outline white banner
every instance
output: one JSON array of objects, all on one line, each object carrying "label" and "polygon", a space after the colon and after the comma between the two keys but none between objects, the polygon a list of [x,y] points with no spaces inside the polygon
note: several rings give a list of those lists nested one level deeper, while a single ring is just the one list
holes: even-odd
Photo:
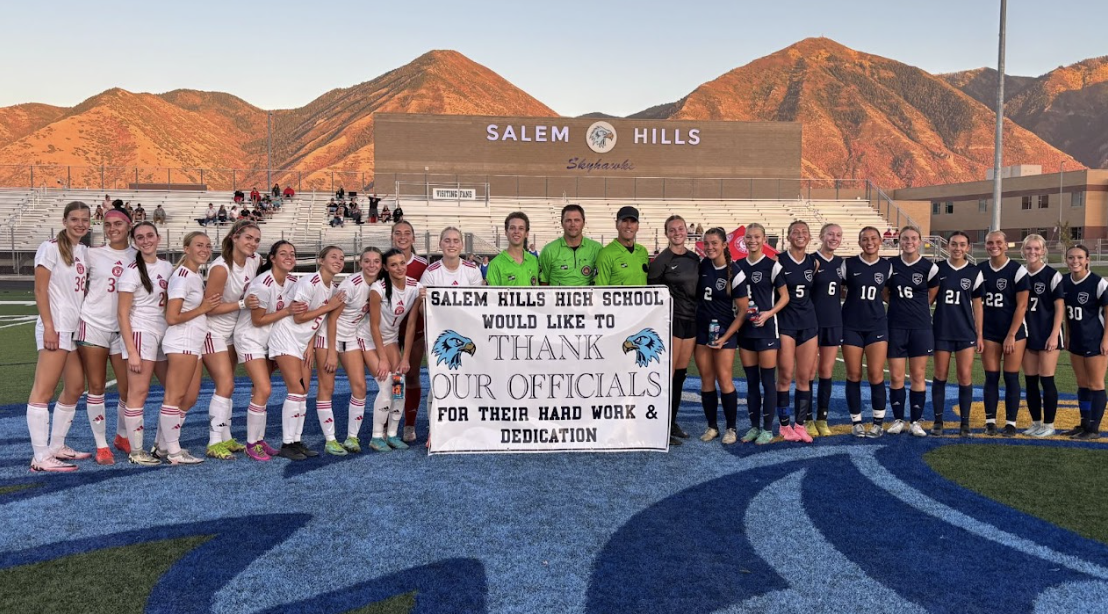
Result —
[{"label": "white banner", "polygon": [[477,196],[475,188],[432,188],[432,199],[439,200],[476,200]]},{"label": "white banner", "polygon": [[671,305],[668,289],[659,287],[428,288],[425,302],[430,384],[430,454],[516,452],[669,450],[671,367]]}]

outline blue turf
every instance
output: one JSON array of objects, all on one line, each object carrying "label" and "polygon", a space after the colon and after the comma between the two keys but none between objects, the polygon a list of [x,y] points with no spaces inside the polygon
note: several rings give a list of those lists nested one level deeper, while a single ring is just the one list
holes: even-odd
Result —
[{"label": "blue turf", "polygon": [[[838,611],[1041,612],[1096,611],[1108,593],[1108,548],[964,490],[933,473],[921,459],[924,451],[958,441],[891,437],[863,442],[843,435],[808,445],[724,446],[692,440],[668,453],[426,456],[421,441],[410,451],[291,462],[209,461],[200,467],[100,467],[85,461],[77,474],[44,476],[27,472],[30,451],[22,405],[0,408],[0,486],[37,485],[0,497],[0,516],[11,529],[0,534],[0,569],[106,547],[195,534],[216,535],[173,566],[153,591],[150,612],[342,612],[414,591],[420,612],[567,612]],[[212,390],[207,385],[182,434],[185,445],[201,452],[207,440],[206,406]],[[68,440],[77,449],[91,449],[92,442],[82,404]],[[678,421],[695,435],[705,428],[698,402],[684,402]],[[234,433],[242,439],[248,382],[240,379],[235,396]],[[270,442],[279,441],[281,384],[275,381],[268,430]],[[340,438],[345,435],[347,389],[340,377],[334,400]],[[321,451],[323,440],[313,411],[309,412],[305,442]],[[831,422],[846,421],[841,385],[836,389]],[[148,404],[148,440],[152,439],[157,393]],[[968,519],[993,529],[974,531],[959,525]],[[819,601],[821,580],[836,601]],[[109,434],[114,426],[114,399],[109,397]],[[696,392],[700,381],[690,377],[685,392]]]}]

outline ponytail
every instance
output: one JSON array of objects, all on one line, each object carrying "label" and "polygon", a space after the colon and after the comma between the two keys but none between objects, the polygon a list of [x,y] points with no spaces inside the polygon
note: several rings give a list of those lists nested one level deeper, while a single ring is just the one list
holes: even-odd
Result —
[{"label": "ponytail", "polygon": [[391,304],[393,289],[393,284],[390,277],[387,273],[387,263],[389,259],[395,256],[399,256],[402,258],[406,258],[403,252],[399,249],[395,248],[391,248],[385,252],[382,257],[382,275],[378,277],[383,278],[384,284],[386,302]]},{"label": "ponytail", "polygon": [[[148,294],[153,292],[153,286],[150,279],[146,263],[142,254],[136,250],[135,262],[140,278],[141,284]],[[156,225],[148,221],[142,221],[131,228],[130,234],[133,241],[135,231],[144,226],[148,226],[155,230],[156,235],[161,236],[157,229]]]},{"label": "ponytail", "polygon": [[[64,227],[55,237],[59,252],[62,259],[66,266],[73,266],[74,261],[73,248],[68,236],[67,230]],[[72,201],[65,206],[63,213],[63,221],[67,219],[71,212],[79,210],[90,211],[89,206],[81,201]]]},{"label": "ponytail", "polygon": [[254,221],[246,220],[236,221],[221,242],[221,256],[228,265],[230,271],[233,266],[233,256],[234,240],[244,231],[249,228],[254,228],[261,232],[259,227]]},{"label": "ponytail", "polygon": [[272,269],[273,263],[279,248],[285,245],[294,245],[290,242],[282,239],[272,244],[266,258],[265,262],[260,265],[255,276],[259,276]]}]

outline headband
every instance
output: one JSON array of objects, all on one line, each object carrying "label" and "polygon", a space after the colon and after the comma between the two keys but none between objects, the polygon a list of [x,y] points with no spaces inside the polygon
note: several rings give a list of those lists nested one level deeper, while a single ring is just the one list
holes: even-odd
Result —
[{"label": "headband", "polygon": [[114,215],[118,215],[122,218],[129,224],[131,223],[131,220],[124,211],[117,209],[112,209],[104,213],[105,220],[106,219]]}]

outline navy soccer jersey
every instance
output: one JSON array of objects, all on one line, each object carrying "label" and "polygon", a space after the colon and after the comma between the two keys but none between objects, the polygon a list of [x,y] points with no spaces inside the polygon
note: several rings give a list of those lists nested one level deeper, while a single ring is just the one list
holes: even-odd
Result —
[{"label": "navy soccer jersey", "polygon": [[[786,284],[782,266],[778,261],[763,255],[760,259],[752,263],[746,258],[741,259],[738,263],[745,276],[745,280],[747,287],[747,295],[750,300],[750,305],[761,311],[770,310],[777,301],[777,289]],[[744,325],[741,330],[742,336],[746,338],[779,338],[778,315],[764,322],[761,327]]]},{"label": "navy soccer jersey", "polygon": [[977,334],[973,310],[973,299],[982,297],[983,291],[983,277],[978,267],[965,262],[961,267],[955,268],[946,260],[938,262],[939,291],[936,298],[933,325],[935,339],[947,341],[976,341]]},{"label": "navy soccer jersey", "polygon": [[865,262],[860,255],[844,259],[839,271],[846,294],[842,307],[843,327],[848,330],[863,331],[879,331],[887,328],[887,319],[885,307],[883,303],[883,291],[892,274],[892,265],[885,259],[879,258],[873,263]]},{"label": "navy soccer jersey", "polygon": [[[993,268],[990,261],[986,260],[979,267],[983,277],[983,339],[1001,343],[1008,334],[1015,315],[1017,294],[1029,291],[1029,286],[1026,267],[1010,259],[998,269]],[[1016,335],[1016,340],[1026,338],[1026,327],[1021,323]]]},{"label": "navy soccer jersey", "polygon": [[816,312],[819,328],[833,328],[842,326],[842,315],[841,310],[842,302],[841,295],[842,285],[841,270],[843,259],[836,255],[828,259],[818,252],[814,255],[819,265],[819,269],[815,272],[812,288],[812,302]]},{"label": "navy soccer jersey", "polygon": [[1027,277],[1029,282],[1030,291],[1025,318],[1028,330],[1028,344],[1026,348],[1037,351],[1043,349],[1053,330],[1056,307],[1056,301],[1064,298],[1063,277],[1058,271],[1048,265],[1044,266],[1032,274],[1029,270]]},{"label": "navy soccer jersey", "polygon": [[807,254],[797,263],[790,253],[786,252],[778,255],[778,262],[781,266],[790,297],[789,303],[778,313],[779,325],[782,330],[793,331],[818,328],[818,324],[815,308],[812,301],[813,284],[818,266],[815,255]]},{"label": "navy soccer jersey", "polygon": [[716,268],[711,259],[705,258],[700,262],[697,289],[698,300],[696,311],[697,323],[707,325],[713,318],[720,322],[722,331],[726,329],[736,316],[734,309],[734,300],[747,296],[746,278],[738,263],[731,262],[731,291],[728,295],[726,267]]},{"label": "navy soccer jersey", "polygon": [[1069,335],[1069,349],[1072,353],[1085,356],[1094,356],[1098,354],[1105,327],[1103,306],[1108,305],[1108,281],[1093,273],[1088,273],[1081,281],[1074,281],[1071,274],[1063,277],[1064,299],[1066,310],[1066,322]]},{"label": "navy soccer jersey", "polygon": [[893,329],[928,330],[932,329],[932,323],[929,296],[929,290],[938,286],[938,266],[931,261],[921,257],[911,264],[904,261],[902,257],[889,258],[894,272],[888,284],[889,296],[888,318],[889,327]]}]

